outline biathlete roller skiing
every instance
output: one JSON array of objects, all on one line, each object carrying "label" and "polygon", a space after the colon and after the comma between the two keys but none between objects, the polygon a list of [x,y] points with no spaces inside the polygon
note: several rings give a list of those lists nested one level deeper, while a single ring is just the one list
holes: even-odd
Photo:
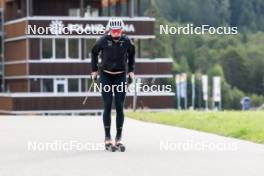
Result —
[{"label": "biathlete roller skiing", "polygon": [[[92,71],[91,75],[93,82],[97,79],[97,75],[100,74],[100,83],[102,87],[102,92],[101,93],[104,105],[103,120],[104,129],[105,135],[105,146],[106,150],[113,152],[117,150],[124,152],[126,148],[122,142],[122,132],[124,121],[124,111],[123,111],[126,94],[126,85],[131,83],[134,77],[135,57],[135,48],[133,43],[123,32],[124,23],[121,18],[114,17],[109,20],[107,28],[109,31],[108,33],[98,39],[93,47],[91,52],[92,56],[91,67],[92,65]],[[111,111],[113,95],[114,94],[115,105],[116,111],[116,133],[115,140],[113,143],[111,136]],[[101,62],[102,63],[98,64],[98,60],[99,54],[101,58]],[[121,89],[117,89],[118,85],[124,87]],[[105,86],[112,88],[106,91]],[[128,74],[128,80],[126,79]],[[98,65],[100,65],[99,69]]]}]

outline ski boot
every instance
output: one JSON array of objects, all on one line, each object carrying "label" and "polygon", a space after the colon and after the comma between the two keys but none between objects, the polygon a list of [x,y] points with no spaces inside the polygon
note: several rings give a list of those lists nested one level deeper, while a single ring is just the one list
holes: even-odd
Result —
[{"label": "ski boot", "polygon": [[108,151],[115,152],[117,149],[115,145],[113,145],[113,144],[111,140],[112,139],[106,139],[105,142],[105,149]]},{"label": "ski boot", "polygon": [[116,139],[115,144],[116,149],[121,152],[125,152],[126,148],[121,142],[121,139]]}]

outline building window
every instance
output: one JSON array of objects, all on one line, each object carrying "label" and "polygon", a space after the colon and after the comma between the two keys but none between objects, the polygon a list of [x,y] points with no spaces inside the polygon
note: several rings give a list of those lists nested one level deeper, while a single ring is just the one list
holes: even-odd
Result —
[{"label": "building window", "polygon": [[104,16],[108,16],[108,10],[109,4],[109,0],[101,0],[102,14],[100,15]]},{"label": "building window", "polygon": [[70,8],[69,11],[69,16],[80,16],[80,9],[78,8]]},{"label": "building window", "polygon": [[7,12],[5,16],[5,17],[7,21],[10,20],[17,19],[23,17],[27,16],[26,15],[26,1],[19,0],[18,2],[18,0],[14,1],[16,0],[10,1],[2,1],[4,0],[0,1],[0,7],[3,4],[5,4],[5,11]]},{"label": "building window", "polygon": [[117,4],[117,0],[111,2],[110,0],[110,7],[109,5],[110,11],[110,15],[113,16],[119,16],[121,15],[117,15],[116,11],[117,7],[116,8]]},{"label": "building window", "polygon": [[85,42],[85,58],[91,58],[91,52],[92,48],[94,45],[96,41],[96,39],[86,39]]},{"label": "building window", "polygon": [[66,49],[65,51],[65,39],[57,39],[55,40],[56,54],[56,59],[65,59],[66,54],[65,53]]},{"label": "building window", "polygon": [[86,17],[98,17],[100,14],[101,3],[102,2],[98,1],[84,0],[84,6],[85,10],[84,15]]},{"label": "building window", "polygon": [[120,9],[121,13],[120,11],[121,16],[128,16],[128,11],[127,11],[129,7],[128,8],[128,4],[127,0],[120,0]]},{"label": "building window", "polygon": [[53,79],[43,79],[42,82],[42,92],[53,92]]},{"label": "building window", "polygon": [[[32,6],[32,10],[33,16],[61,16],[76,15],[76,12],[73,12],[72,9],[76,9],[73,11],[75,11],[80,8],[80,1],[78,0],[34,0]],[[19,0],[25,2],[27,1],[25,0]]]},{"label": "building window", "polygon": [[69,44],[68,46],[70,47],[68,48],[69,54],[69,58],[75,58],[73,59],[79,58],[79,46],[80,48],[79,43],[79,39],[70,39],[68,40]]},{"label": "building window", "polygon": [[52,53],[52,47],[53,49],[52,44],[52,39],[42,39],[42,58],[48,59],[52,58],[53,54]]},{"label": "building window", "polygon": [[142,8],[142,6],[146,6],[147,8],[148,5],[146,0],[144,3],[139,0],[134,0],[134,16],[142,16],[142,12],[144,11]]},{"label": "building window", "polygon": [[93,6],[88,5],[87,7],[86,5],[86,10],[84,16],[87,17],[98,17],[99,15],[99,10],[95,8],[91,7]]},{"label": "building window", "polygon": [[35,78],[33,79],[28,80],[30,81],[30,92],[40,92],[41,91],[40,88],[41,84],[40,86],[41,82],[40,84],[40,79]]},{"label": "building window", "polygon": [[68,79],[68,91],[71,92],[78,92],[79,90],[79,79]]},{"label": "building window", "polygon": [[42,59],[58,59],[62,60],[69,59],[80,59],[81,55],[81,40],[79,39],[42,39],[41,46],[42,55]]}]

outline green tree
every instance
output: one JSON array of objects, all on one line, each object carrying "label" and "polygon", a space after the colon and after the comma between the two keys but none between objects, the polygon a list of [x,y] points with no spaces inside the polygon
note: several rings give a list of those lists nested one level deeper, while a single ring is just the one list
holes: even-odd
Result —
[{"label": "green tree", "polygon": [[171,57],[172,55],[171,44],[170,40],[171,41],[169,36],[159,34],[159,27],[160,25],[164,25],[166,24],[166,20],[164,20],[161,16],[155,0],[150,0],[149,2],[149,6],[146,11],[146,15],[151,17],[155,17],[156,20],[155,25],[155,33],[156,37],[155,40],[146,40],[142,42],[143,46],[144,49],[147,50],[150,55],[150,57],[154,58],[157,57]]},{"label": "green tree", "polygon": [[225,77],[227,81],[230,85],[246,91],[247,90],[248,78],[248,72],[247,68],[245,64],[245,59],[240,53],[240,52],[233,48],[230,48],[220,57],[222,68],[223,66]]}]

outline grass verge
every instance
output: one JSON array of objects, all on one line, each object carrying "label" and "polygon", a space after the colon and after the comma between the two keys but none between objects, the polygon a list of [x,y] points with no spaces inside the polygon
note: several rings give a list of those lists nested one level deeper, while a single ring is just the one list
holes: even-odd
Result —
[{"label": "grass verge", "polygon": [[264,144],[264,111],[230,111],[214,112],[192,111],[177,111],[155,112],[146,112],[141,111],[137,112],[126,112],[126,116],[131,118],[148,122],[152,122],[157,123],[174,126],[182,127],[206,132],[213,133],[224,136],[232,137],[242,139]]}]

